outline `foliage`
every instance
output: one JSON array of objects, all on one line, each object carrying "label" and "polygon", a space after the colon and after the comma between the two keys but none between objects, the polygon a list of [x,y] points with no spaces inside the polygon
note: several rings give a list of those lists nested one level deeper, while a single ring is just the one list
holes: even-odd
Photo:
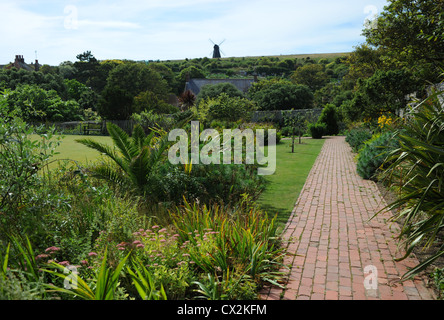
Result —
[{"label": "foliage", "polygon": [[178,108],[173,106],[165,101],[153,92],[151,91],[145,91],[134,97],[133,103],[134,111],[136,113],[151,111],[155,112],[159,114],[166,114],[178,112]]},{"label": "foliage", "polygon": [[409,72],[405,70],[393,70],[385,71],[377,70],[371,77],[363,81],[358,82],[358,89],[349,107],[356,110],[361,120],[364,118],[375,118],[382,113],[389,113],[398,114],[400,109],[404,108],[408,101],[408,95],[415,91],[417,87],[416,83]]},{"label": "foliage", "polygon": [[280,277],[274,268],[278,265],[279,249],[276,245],[275,238],[276,228],[274,222],[276,218],[270,219],[256,207],[250,207],[247,202],[244,206],[234,209],[214,205],[210,207],[193,205],[186,203],[183,209],[172,215],[174,225],[181,240],[192,245],[188,247],[190,257],[198,269],[213,275],[221,275],[238,270],[252,278],[273,282]]},{"label": "foliage", "polygon": [[[403,239],[407,253],[404,258],[410,255],[413,249],[418,246],[430,247],[437,238],[438,233],[443,229],[444,191],[443,185],[444,173],[444,113],[436,92],[411,110],[407,121],[397,133],[397,137],[400,146],[391,152],[387,160],[389,165],[384,176],[388,182],[399,188],[400,198],[388,206],[389,209],[400,209],[394,219],[401,221],[402,227],[398,238]],[[430,257],[413,268],[402,277],[407,278],[414,275],[429,265],[436,259],[444,254],[444,246],[441,242],[433,251]]]},{"label": "foliage", "polygon": [[156,98],[156,101],[162,101],[166,102],[168,98],[169,90],[167,82],[161,78],[159,73],[145,64],[132,62],[124,63],[118,65],[110,71],[105,88],[101,93],[102,99],[99,101],[98,110],[101,116],[108,119],[119,120],[127,120],[136,110],[134,103],[135,97],[139,96],[138,107],[142,110],[153,107],[148,105],[143,109],[143,106],[146,102],[146,97]]},{"label": "foliage", "polygon": [[19,85],[15,90],[7,93],[5,97],[10,109],[19,109],[19,114],[25,121],[41,121],[39,122],[51,121],[55,122],[59,121],[82,120],[82,111],[78,103],[73,100],[63,101],[59,96],[56,91],[52,90],[48,91],[34,85]]},{"label": "foliage", "polygon": [[99,143],[91,139],[80,139],[78,142],[88,147],[96,150],[102,153],[112,161],[112,163],[103,163],[91,169],[96,176],[109,181],[119,186],[133,188],[139,194],[145,195],[149,192],[151,185],[151,179],[155,171],[158,164],[162,161],[164,152],[169,144],[167,139],[167,135],[157,136],[159,131],[153,131],[146,137],[144,130],[136,124],[131,139],[126,132],[116,125],[109,123],[107,125],[108,132],[119,151],[118,153],[107,145]]},{"label": "foliage", "polygon": [[284,120],[284,125],[290,128],[291,132],[288,132],[288,135],[291,135],[292,139],[292,154],[294,151],[294,145],[295,135],[297,134],[299,138],[299,144],[301,144],[301,137],[306,128],[306,120],[305,116],[304,116],[299,113],[294,114],[291,112],[287,112],[283,114]]},{"label": "foliage", "polygon": [[319,123],[310,124],[308,127],[308,129],[313,139],[322,139],[322,138],[325,133],[327,129],[327,126],[323,123],[321,123],[317,122]]},{"label": "foliage", "polygon": [[146,132],[150,132],[152,128],[156,129],[160,129],[167,132],[174,128],[174,125],[178,122],[168,115],[163,115],[155,113],[152,109],[149,111],[145,111],[138,113],[134,113],[130,118],[143,128],[144,128]]},{"label": "foliage", "polygon": [[421,1],[405,0],[391,0],[378,17],[375,22],[377,28],[367,28],[362,32],[370,45],[385,49],[384,59],[393,61],[396,66],[405,66],[415,72],[422,80],[436,81],[436,76],[442,67],[444,47],[443,36],[444,32],[443,17],[443,11],[442,9],[444,4],[442,0],[435,1],[419,0]]},{"label": "foliage", "polygon": [[438,291],[438,298],[442,300],[443,298],[444,300],[444,268],[441,269],[437,268],[436,268],[432,275],[434,281]]},{"label": "foliage", "polygon": [[[375,174],[377,174],[379,169],[381,170],[386,158],[390,152],[392,150],[397,147],[397,140],[393,138],[393,134],[390,132],[386,132],[381,134],[375,134],[368,140],[364,144],[358,155],[357,166],[357,171],[360,176],[365,179],[375,179]],[[389,165],[386,162],[385,165]]]},{"label": "foliage", "polygon": [[32,213],[33,208],[42,198],[35,195],[35,191],[41,186],[41,180],[37,173],[44,168],[55,153],[55,149],[57,145],[57,141],[52,141],[53,136],[52,133],[44,134],[40,135],[41,139],[37,141],[30,138],[33,130],[20,119],[11,114],[6,112],[4,100],[0,100],[0,177],[0,212],[5,213],[0,216],[0,229],[3,235],[11,231],[32,231],[39,223],[40,217]]},{"label": "foliage", "polygon": [[338,117],[336,109],[336,106],[332,104],[327,104],[323,109],[320,116],[318,120],[318,123],[324,123],[326,126],[326,130],[324,134],[327,135],[335,135],[339,133]]},{"label": "foliage", "polygon": [[372,137],[372,133],[368,128],[362,127],[356,127],[349,130],[346,135],[346,142],[351,146],[352,150],[356,153],[363,147],[364,143]]},{"label": "foliage", "polygon": [[196,99],[196,103],[203,99],[213,98],[217,98],[223,93],[230,97],[236,97],[243,98],[244,95],[236,86],[229,82],[222,82],[224,83],[212,84],[207,84],[202,87]]},{"label": "foliage", "polygon": [[251,115],[252,111],[256,110],[256,106],[252,102],[247,99],[239,97],[231,97],[226,94],[227,93],[223,93],[215,99],[215,103],[211,104],[208,109],[208,115],[210,120],[215,119],[225,121],[230,121],[247,120]]},{"label": "foliage", "polygon": [[249,95],[252,100],[256,102],[260,110],[280,110],[303,109],[310,109],[313,105],[313,95],[311,91],[307,86],[294,84],[287,80],[263,80],[260,82],[255,84],[250,88]]},{"label": "foliage", "polygon": [[178,99],[180,104],[180,107],[181,111],[185,111],[191,109],[189,108],[193,107],[196,101],[196,97],[192,91],[188,90],[187,90],[181,94]]},{"label": "foliage", "polygon": [[26,85],[38,87],[46,91],[50,91],[52,90],[56,91],[58,95],[63,96],[65,95],[67,89],[64,83],[63,79],[60,75],[51,73],[45,74],[41,72],[30,72],[23,69],[18,70],[14,68],[10,69],[6,69],[0,68],[0,89],[8,89],[13,90],[17,89],[17,87]]},{"label": "foliage", "polygon": [[320,89],[325,86],[328,82],[328,76],[325,70],[324,65],[320,64],[310,64],[297,68],[293,75],[291,77],[294,82],[301,85],[305,85],[309,87],[313,92]]},{"label": "foliage", "polygon": [[52,284],[47,285],[49,292],[55,291],[72,295],[77,298],[85,300],[114,300],[116,296],[116,291],[119,284],[119,280],[120,274],[125,265],[126,261],[129,257],[129,255],[123,258],[115,268],[112,268],[107,265],[107,254],[106,251],[98,271],[93,273],[92,283],[88,284],[88,280],[84,280],[78,275],[73,276],[72,273],[65,273],[66,267],[55,262],[51,262],[48,266],[60,271],[56,271],[48,269],[42,270],[45,272],[70,282],[75,281],[69,288],[64,288],[58,287]]}]

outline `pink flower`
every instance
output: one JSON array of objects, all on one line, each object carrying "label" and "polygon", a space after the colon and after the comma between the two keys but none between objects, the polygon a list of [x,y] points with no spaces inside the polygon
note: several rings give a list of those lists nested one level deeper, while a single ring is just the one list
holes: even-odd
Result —
[{"label": "pink flower", "polygon": [[36,260],[49,257],[49,255],[47,254],[41,254],[37,256],[36,255]]},{"label": "pink flower", "polygon": [[141,244],[141,241],[137,240],[132,243],[134,244]]},{"label": "pink flower", "polygon": [[44,251],[46,252],[50,252],[49,251],[52,253],[60,250],[60,248],[53,246],[48,248]]},{"label": "pink flower", "polygon": [[157,225],[154,226],[152,226],[152,229],[156,229],[160,227]]},{"label": "pink flower", "polygon": [[166,232],[167,229],[166,228],[163,228],[157,232],[161,233]]},{"label": "pink flower", "polygon": [[89,255],[87,256],[91,256],[89,257],[93,256],[97,256],[97,253],[93,252],[91,252],[87,254]]},{"label": "pink flower", "polygon": [[63,261],[59,263],[60,265],[64,266],[68,266],[70,264],[69,261]]},{"label": "pink flower", "polygon": [[89,263],[85,260],[83,260],[82,259],[81,264],[86,265]]},{"label": "pink flower", "polygon": [[144,248],[144,245],[143,244],[139,244],[135,247],[140,248]]}]

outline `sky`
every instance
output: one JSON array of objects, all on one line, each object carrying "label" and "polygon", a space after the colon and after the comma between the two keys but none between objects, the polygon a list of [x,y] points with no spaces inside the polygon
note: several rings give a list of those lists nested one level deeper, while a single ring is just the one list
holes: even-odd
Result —
[{"label": "sky", "polygon": [[175,60],[211,57],[214,43],[221,43],[222,57],[263,56],[278,55],[350,52],[365,40],[362,34],[365,19],[373,19],[387,4],[387,0],[254,0],[129,0],[121,1],[107,0],[40,0],[18,0],[12,1],[0,0],[0,64],[6,64],[14,60],[15,55],[23,55],[27,63],[33,62],[37,57],[40,64],[58,65],[65,61],[75,62],[78,54],[89,51],[99,60],[112,59],[147,60]]}]

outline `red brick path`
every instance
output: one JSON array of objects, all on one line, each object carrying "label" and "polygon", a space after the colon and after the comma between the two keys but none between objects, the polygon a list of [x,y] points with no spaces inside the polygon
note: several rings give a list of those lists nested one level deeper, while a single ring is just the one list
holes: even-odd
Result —
[{"label": "red brick path", "polygon": [[[368,220],[386,204],[374,182],[361,179],[356,172],[356,164],[351,150],[344,137],[328,137],[307,179],[282,237],[288,242],[287,255],[284,262],[286,266],[291,266],[285,291],[277,287],[263,289],[262,299],[275,300],[283,299],[288,300],[304,299],[323,300],[363,299],[397,300],[416,299],[431,300],[435,298],[432,291],[426,287],[420,277],[400,283],[396,281],[411,267],[418,264],[414,257],[398,262],[394,261],[394,257],[400,257],[402,253],[398,250],[396,237],[399,229],[396,223],[386,223],[391,213],[382,213]],[[368,266],[377,271],[373,274],[364,269]]]}]

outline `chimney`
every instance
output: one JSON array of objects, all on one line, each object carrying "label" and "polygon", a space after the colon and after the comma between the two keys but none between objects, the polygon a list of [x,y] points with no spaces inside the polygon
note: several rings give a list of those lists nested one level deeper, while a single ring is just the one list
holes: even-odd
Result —
[{"label": "chimney", "polygon": [[21,56],[17,55],[15,56],[15,60],[13,64],[15,68],[19,69],[20,67],[20,57]]},{"label": "chimney", "polygon": [[34,66],[35,71],[39,71],[39,64],[37,58],[35,61],[35,68]]}]

